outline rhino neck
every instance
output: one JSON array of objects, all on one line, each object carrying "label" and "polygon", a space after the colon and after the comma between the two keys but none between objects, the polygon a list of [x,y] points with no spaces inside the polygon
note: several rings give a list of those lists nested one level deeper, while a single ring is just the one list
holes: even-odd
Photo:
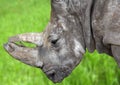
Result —
[{"label": "rhino neck", "polygon": [[[80,11],[81,9],[80,14],[82,15],[79,16],[81,20],[80,20],[82,24],[82,27],[84,35],[85,45],[87,49],[91,52],[93,52],[94,51],[96,47],[95,46],[95,41],[93,36],[92,25],[92,16],[91,18],[93,10],[95,1],[93,0],[80,0],[84,3],[81,3]],[[85,5],[82,5],[83,4]]]}]

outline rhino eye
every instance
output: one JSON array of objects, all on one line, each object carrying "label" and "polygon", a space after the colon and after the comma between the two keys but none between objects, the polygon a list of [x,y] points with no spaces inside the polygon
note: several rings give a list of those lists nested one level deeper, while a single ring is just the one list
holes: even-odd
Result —
[{"label": "rhino eye", "polygon": [[51,43],[54,45],[57,43],[58,39],[54,39],[56,40],[51,40]]},{"label": "rhino eye", "polygon": [[49,41],[50,41],[52,45],[54,45],[58,42],[59,38],[59,36],[55,34],[51,34],[49,37]]}]

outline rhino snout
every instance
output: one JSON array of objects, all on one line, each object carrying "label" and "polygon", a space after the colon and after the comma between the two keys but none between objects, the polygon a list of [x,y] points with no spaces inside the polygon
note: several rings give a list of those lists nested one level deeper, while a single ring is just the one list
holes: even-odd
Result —
[{"label": "rhino snout", "polygon": [[44,66],[43,69],[44,72],[50,80],[51,80],[55,83],[61,82],[61,81],[71,73],[71,69],[67,66],[61,66],[63,65],[59,66],[53,65],[50,66],[49,64],[48,66]]}]

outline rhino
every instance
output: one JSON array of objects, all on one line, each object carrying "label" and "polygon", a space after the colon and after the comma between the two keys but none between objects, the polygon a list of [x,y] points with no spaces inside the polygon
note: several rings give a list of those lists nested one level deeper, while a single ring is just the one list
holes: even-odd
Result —
[{"label": "rhino", "polygon": [[[47,77],[55,83],[60,82],[71,73],[76,66],[80,63],[86,50],[87,47],[88,51],[92,52],[96,49],[99,53],[106,53],[111,56],[113,56],[116,61],[120,67],[120,0],[51,0],[51,17],[49,22],[44,31],[40,33],[29,33],[19,34],[15,36],[9,38],[8,42],[4,45],[5,50],[14,58],[24,63],[34,67],[42,69],[43,71],[47,76]],[[36,46],[32,48],[24,46],[24,45],[17,44],[16,42],[20,42],[22,41],[35,44]]]}]

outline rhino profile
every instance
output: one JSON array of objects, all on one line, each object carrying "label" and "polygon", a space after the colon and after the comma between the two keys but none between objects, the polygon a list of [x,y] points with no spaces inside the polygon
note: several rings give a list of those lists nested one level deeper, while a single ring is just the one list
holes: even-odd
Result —
[{"label": "rhino profile", "polygon": [[[40,33],[29,33],[21,34],[14,36],[10,38],[9,39],[8,43],[4,45],[4,47],[8,53],[16,59],[26,64],[42,69],[44,73],[48,76],[48,78],[54,82],[60,82],[71,73],[74,68],[79,64],[82,59],[84,53],[86,48],[91,52],[92,52],[96,49],[101,53],[106,53],[114,57],[120,67],[120,0],[51,0],[51,18],[44,32]],[[16,42],[20,42],[21,41],[32,43],[33,43],[37,46],[33,48],[24,47],[26,46],[16,44]]]}]

